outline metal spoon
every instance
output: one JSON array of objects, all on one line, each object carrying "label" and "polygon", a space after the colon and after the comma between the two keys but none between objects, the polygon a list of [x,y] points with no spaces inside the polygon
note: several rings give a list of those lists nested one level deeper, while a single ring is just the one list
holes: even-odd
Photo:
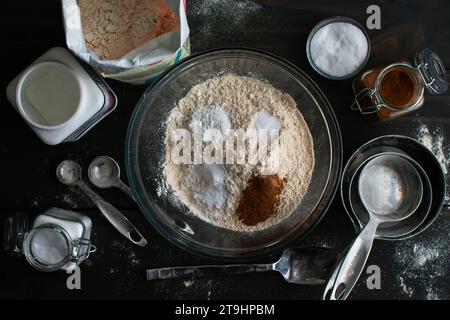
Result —
[{"label": "metal spoon", "polygon": [[346,299],[360,276],[368,258],[379,224],[386,222],[398,222],[406,219],[414,213],[420,204],[423,196],[423,187],[421,178],[415,167],[406,159],[398,155],[386,154],[377,157],[368,162],[361,172],[358,183],[359,196],[369,215],[369,221],[362,231],[349,248],[345,257],[336,268],[325,290],[324,299],[338,300]]},{"label": "metal spoon", "polygon": [[153,269],[147,270],[147,280],[165,279],[189,276],[211,276],[220,275],[239,274],[253,272],[277,271],[281,273],[285,280],[291,283],[309,285],[316,285],[324,283],[329,271],[336,261],[338,257],[337,253],[331,250],[322,248],[311,248],[302,247],[298,248],[285,249],[279,260],[274,263],[264,264],[219,265],[185,267],[163,268]]},{"label": "metal spoon", "polygon": [[88,177],[92,184],[99,188],[104,189],[115,187],[119,189],[129,196],[132,200],[133,198],[130,188],[126,184],[121,181],[120,176],[120,167],[116,161],[112,158],[107,156],[101,156],[94,159],[91,163],[88,170]]},{"label": "metal spoon", "polygon": [[[129,187],[124,183],[120,179],[120,167],[116,161],[112,158],[107,156],[101,156],[94,159],[91,163],[88,170],[88,175],[91,183],[97,187],[103,189],[114,187],[118,188],[128,195],[131,199],[135,200]],[[169,217],[167,217],[172,224],[173,225],[184,232],[194,235],[194,232],[190,226],[185,222],[181,220],[177,220],[177,222]]]},{"label": "metal spoon", "polygon": [[116,229],[133,243],[139,246],[143,247],[147,245],[147,241],[143,237],[130,221],[116,208],[104,200],[88,187],[81,178],[82,174],[82,170],[80,166],[77,162],[71,160],[67,160],[60,163],[57,168],[56,173],[57,177],[61,183],[70,186],[77,186],[84,191],[87,196],[94,202],[101,212]]}]

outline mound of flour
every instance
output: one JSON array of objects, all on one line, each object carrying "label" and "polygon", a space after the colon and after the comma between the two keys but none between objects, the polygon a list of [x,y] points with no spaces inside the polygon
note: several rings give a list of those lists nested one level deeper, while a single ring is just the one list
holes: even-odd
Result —
[{"label": "mound of flour", "polygon": [[[254,78],[227,74],[213,78],[193,87],[171,112],[167,121],[165,142],[166,146],[166,157],[163,169],[167,184],[179,200],[190,209],[193,214],[204,220],[217,226],[236,231],[255,231],[267,228],[286,218],[297,207],[307,190],[315,164],[312,136],[292,97],[276,89],[269,84]],[[188,130],[194,136],[193,121],[202,119],[203,130],[210,128],[216,129],[214,134],[203,132],[202,147],[212,144],[223,144],[230,129],[241,129],[268,130],[279,129],[279,145],[277,166],[272,166],[268,163],[217,163],[210,164],[176,163],[172,158],[176,143],[173,139],[173,132],[180,128]],[[280,197],[280,204],[276,214],[265,221],[253,226],[248,226],[239,221],[234,213],[243,191],[251,177],[256,174],[279,174],[287,179]]]}]

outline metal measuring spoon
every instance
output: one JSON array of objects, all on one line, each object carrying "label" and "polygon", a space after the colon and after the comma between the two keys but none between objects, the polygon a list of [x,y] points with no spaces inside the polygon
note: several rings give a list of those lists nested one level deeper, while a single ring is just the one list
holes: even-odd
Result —
[{"label": "metal measuring spoon", "polygon": [[88,170],[88,175],[90,182],[94,185],[99,188],[104,189],[115,187],[119,189],[129,196],[132,199],[134,199],[130,189],[120,178],[120,167],[116,161],[112,158],[107,156],[101,156],[94,159],[91,163]]},{"label": "metal measuring spoon", "polygon": [[71,160],[67,160],[60,163],[57,168],[56,173],[57,177],[61,183],[70,186],[77,186],[94,202],[101,212],[114,227],[123,235],[136,245],[143,247],[147,245],[147,241],[143,237],[130,221],[116,208],[104,200],[88,187],[86,183],[84,183],[81,177],[82,175],[82,170],[80,166],[77,162]]},{"label": "metal measuring spoon", "polygon": [[323,284],[331,268],[337,260],[338,256],[336,252],[328,249],[320,248],[314,248],[300,247],[298,248],[292,248],[284,250],[279,260],[273,263],[263,264],[216,265],[185,267],[163,268],[153,269],[147,270],[147,280],[168,279],[189,276],[209,276],[239,274],[253,272],[277,271],[282,274],[286,281],[291,283],[307,285],[316,285]]},{"label": "metal measuring spoon", "polygon": [[412,215],[420,205],[423,194],[423,187],[421,178],[415,167],[406,159],[398,155],[386,154],[377,157],[368,162],[361,172],[358,182],[358,189],[361,200],[369,215],[369,221],[362,231],[349,248],[345,257],[338,265],[333,273],[325,290],[323,298],[333,300],[346,299],[360,276],[368,258],[379,224],[386,222],[398,222],[406,219]]},{"label": "metal measuring spoon", "polygon": [[[97,187],[103,189],[114,187],[118,188],[126,194],[132,199],[135,200],[133,195],[130,189],[120,178],[120,167],[116,161],[112,158],[107,156],[101,156],[94,159],[91,163],[88,169],[88,176],[91,183]],[[176,222],[172,220],[173,225],[184,232],[188,233],[192,235],[195,233],[190,226],[184,222],[180,220]],[[171,220],[168,216],[167,219]]]}]

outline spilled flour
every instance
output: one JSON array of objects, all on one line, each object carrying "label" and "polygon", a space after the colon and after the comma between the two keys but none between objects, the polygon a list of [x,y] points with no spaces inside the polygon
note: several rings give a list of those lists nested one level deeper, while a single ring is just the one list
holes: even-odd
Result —
[{"label": "spilled flour", "polygon": [[[417,130],[416,134],[417,140],[427,147],[434,154],[441,165],[443,172],[446,177],[447,186],[450,186],[450,181],[448,175],[450,171],[450,148],[448,144],[443,140],[445,136],[444,131],[441,127],[437,127],[431,128],[424,124],[420,124]],[[450,196],[449,195],[450,191],[448,187],[447,188],[446,202],[450,200]]]},{"label": "spilled flour", "polygon": [[425,297],[430,300],[450,299],[450,292],[446,292],[447,287],[450,277],[450,239],[447,234],[450,229],[450,220],[447,215],[441,214],[437,221],[431,227],[429,231],[412,239],[398,242],[393,242],[395,251],[394,258],[394,271],[397,275],[397,283],[405,297],[412,298]]},{"label": "spilled flour", "polygon": [[189,11],[190,15],[194,17],[200,17],[207,20],[206,22],[211,21],[214,19],[222,19],[228,21],[229,27],[237,27],[250,17],[258,14],[262,10],[262,6],[254,1],[250,0],[235,0],[231,1],[227,0],[198,0],[188,4],[193,7]]},{"label": "spilled flour", "polygon": [[185,288],[189,288],[194,284],[194,280],[187,280],[182,282],[184,283],[183,284]]},{"label": "spilled flour", "polygon": [[443,129],[439,127],[431,129],[427,126],[422,123],[417,130],[417,139],[435,154],[436,157],[441,164],[443,171],[446,176],[449,171],[450,167],[450,149],[446,143],[444,143],[444,134]]},{"label": "spilled flour", "polygon": [[[450,278],[450,239],[448,235],[450,230],[450,218],[444,208],[438,219],[430,228],[427,232],[410,240],[398,242],[395,245],[396,252],[395,257],[395,264],[397,265],[398,275],[397,282],[404,295],[409,298],[425,297],[430,300],[450,299],[450,292],[445,291]],[[443,172],[446,176],[447,186],[449,182],[448,174],[450,171],[450,147],[445,139],[446,137],[443,127],[431,127],[421,122],[416,130],[416,138],[434,154],[441,165]],[[450,199],[448,195],[450,191],[447,189],[446,202]]]},{"label": "spilled flour", "polygon": [[202,50],[216,46],[221,46],[219,34],[229,33],[234,35],[233,39],[227,39],[234,41],[229,45],[238,45],[249,25],[262,25],[267,22],[271,10],[266,10],[263,6],[252,0],[197,0],[187,2],[188,10],[188,21],[198,29],[192,31],[192,43],[194,50],[197,48]]},{"label": "spilled flour", "polygon": [[437,249],[425,247],[423,244],[415,244],[413,248],[413,253],[416,258],[413,261],[415,265],[417,268],[422,267],[424,267],[429,261],[433,261],[439,258],[439,252]]}]

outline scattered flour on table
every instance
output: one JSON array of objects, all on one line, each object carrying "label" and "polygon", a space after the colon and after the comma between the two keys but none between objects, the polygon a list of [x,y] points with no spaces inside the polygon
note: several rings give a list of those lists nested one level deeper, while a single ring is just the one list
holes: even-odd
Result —
[{"label": "scattered flour on table", "polygon": [[186,280],[188,281],[183,281],[183,285],[187,288],[191,287],[194,283],[194,280]]},{"label": "scattered flour on table", "polygon": [[208,288],[207,295],[207,300],[210,300],[212,295],[213,284],[212,280],[208,280],[207,285],[209,289]]},{"label": "scattered flour on table", "polygon": [[218,34],[226,33],[235,35],[234,41],[237,41],[247,28],[247,26],[254,25],[263,25],[267,21],[268,10],[264,10],[263,6],[251,0],[197,0],[197,1],[187,1],[188,11],[188,19],[193,26],[197,26],[197,30],[192,30],[192,46],[195,51],[197,48],[203,50],[209,47],[214,47],[214,44],[219,45],[218,40]]},{"label": "scattered flour on table", "polygon": [[417,139],[435,154],[436,157],[441,164],[443,170],[445,175],[449,172],[450,166],[450,149],[448,145],[444,141],[445,136],[442,128],[439,127],[431,129],[427,126],[421,123],[417,130]]},{"label": "scattered flour on table", "polygon": [[[430,128],[424,124],[420,124],[417,130],[416,135],[418,140],[430,150],[432,151],[441,165],[443,172],[446,177],[447,185],[450,184],[448,173],[450,172],[450,147],[444,140],[445,135],[444,130],[440,127]],[[450,192],[449,188],[447,188],[446,202],[450,200],[449,194]]]},{"label": "scattered flour on table", "polygon": [[413,253],[416,258],[413,260],[415,264],[416,267],[422,267],[426,265],[429,261],[432,261],[438,258],[439,258],[439,252],[437,249],[431,248],[427,248],[422,244],[415,244],[413,248]]},{"label": "scattered flour on table", "polygon": [[32,208],[38,208],[40,204],[40,203],[42,200],[43,199],[42,196],[37,196],[33,198],[30,202],[31,209]]},{"label": "scattered flour on table", "polygon": [[440,298],[434,291],[433,293],[433,288],[428,288],[427,291],[426,299],[429,300],[440,300]]},{"label": "scattered flour on table", "polygon": [[447,236],[450,229],[450,219],[448,215],[441,214],[437,221],[423,234],[408,240],[401,241],[393,243],[395,251],[394,260],[394,269],[397,273],[397,284],[401,289],[403,294],[410,298],[414,296],[417,297],[425,297],[431,300],[446,299],[450,299],[450,292],[446,292],[450,275],[450,238]]},{"label": "scattered flour on table", "polygon": [[189,11],[193,17],[201,17],[207,20],[206,22],[210,21],[214,21],[214,18],[220,18],[236,26],[237,26],[246,20],[249,16],[257,14],[263,7],[259,4],[251,0],[235,0],[231,1],[227,0],[198,0],[188,4],[193,7]]},{"label": "scattered flour on table", "polygon": [[132,266],[140,266],[141,264],[141,263],[140,259],[138,259],[134,251],[130,251],[128,257],[129,264]]},{"label": "scattered flour on table", "polygon": [[112,248],[113,256],[118,258],[122,258],[122,257],[126,260],[127,264],[131,266],[132,267],[140,267],[142,263],[129,243],[127,243],[125,239],[124,241],[119,241],[115,240],[112,244]]},{"label": "scattered flour on table", "polygon": [[[84,195],[75,192],[71,192],[69,193],[61,194],[57,194],[54,199],[53,203],[51,202],[50,206],[60,206],[64,209],[73,209],[83,207],[87,207],[91,204],[89,200],[82,196]],[[30,202],[30,205],[32,209],[38,208],[46,203],[43,196],[33,196]]]},{"label": "scattered flour on table", "polygon": [[411,287],[406,284],[405,283],[405,279],[401,276],[399,276],[399,285],[402,290],[402,292],[410,298],[411,298],[414,293],[414,291]]},{"label": "scattered flour on table", "polygon": [[79,207],[80,203],[78,198],[75,198],[73,194],[62,194],[64,195],[59,195],[56,197],[57,201],[59,201],[63,204],[65,208],[67,208],[71,209]]},{"label": "scattered flour on table", "polygon": [[[124,238],[123,240],[113,240],[97,247],[97,251],[90,256],[90,268],[97,268],[102,266],[101,261],[108,261],[107,268],[104,272],[99,273],[99,277],[105,279],[114,283],[114,294],[118,296],[128,295],[133,289],[133,283],[142,277],[143,268],[143,264],[139,256],[130,242]],[[104,234],[98,235],[104,238]],[[93,238],[99,238],[95,234]]]}]

